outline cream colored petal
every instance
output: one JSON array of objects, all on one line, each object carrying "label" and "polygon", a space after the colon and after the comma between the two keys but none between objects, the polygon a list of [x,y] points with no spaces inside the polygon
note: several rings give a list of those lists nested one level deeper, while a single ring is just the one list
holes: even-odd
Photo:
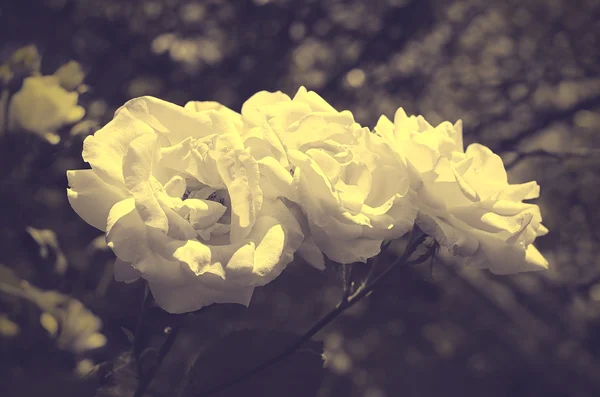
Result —
[{"label": "cream colored petal", "polygon": [[183,206],[187,208],[189,212],[189,222],[195,229],[199,230],[207,228],[215,224],[221,217],[226,212],[227,208],[218,202],[208,200],[188,199],[183,202]]},{"label": "cream colored petal", "polygon": [[262,125],[266,120],[265,114],[263,110],[266,107],[282,102],[284,103],[292,100],[285,94],[280,91],[275,92],[261,91],[251,96],[242,106],[241,113],[245,122],[251,125]]},{"label": "cream colored petal", "polygon": [[165,193],[171,197],[176,198],[181,198],[185,192],[187,187],[185,179],[179,175],[176,175],[169,180],[164,186]]},{"label": "cream colored petal", "polygon": [[150,126],[134,117],[126,108],[122,108],[122,110],[105,126],[98,131],[92,136],[88,136],[84,141],[83,146],[83,159],[91,165],[94,170],[103,180],[109,184],[119,186],[124,186],[124,180],[122,168],[123,160],[129,149],[131,142],[141,135],[148,134],[154,135],[154,131]]},{"label": "cream colored petal", "polygon": [[325,262],[323,254],[319,247],[317,246],[312,237],[307,237],[302,243],[298,249],[297,252],[305,261],[314,267],[319,270],[325,270]]},{"label": "cream colored petal", "polygon": [[271,157],[264,157],[258,161],[260,176],[260,184],[265,198],[274,199],[280,197],[285,197],[293,201],[297,200],[297,193],[293,186],[294,177],[277,161]]},{"label": "cream colored petal", "polygon": [[326,102],[323,98],[313,91],[307,91],[305,87],[301,86],[295,95],[293,99],[294,102],[301,102],[309,105],[312,111],[316,112],[337,113],[336,109]]},{"label": "cream colored petal", "polygon": [[253,285],[263,285],[275,279],[293,259],[294,252],[300,247],[304,238],[301,228],[292,213],[281,200],[266,200],[263,204],[263,209],[252,230],[246,238],[256,243],[256,249],[254,254]]},{"label": "cream colored petal", "polygon": [[184,109],[189,110],[196,112],[207,112],[211,110],[217,111],[222,114],[226,117],[230,119],[237,129],[242,130],[242,119],[240,114],[217,102],[211,101],[190,101],[185,104]]},{"label": "cream colored petal", "polygon": [[520,201],[525,200],[534,199],[539,197],[540,189],[539,185],[534,181],[524,183],[520,184],[512,184],[505,187],[500,194],[499,198],[502,199],[514,201]]},{"label": "cream colored petal", "polygon": [[230,235],[232,243],[236,243],[245,238],[253,226],[262,205],[263,198],[263,194],[260,187],[260,174],[257,162],[244,150],[233,150],[234,145],[231,136],[221,135],[218,141],[220,154],[217,160],[217,167],[220,175],[227,187],[228,192],[231,199],[231,228]]},{"label": "cream colored petal", "polygon": [[543,236],[549,233],[549,231],[545,226],[540,224],[536,232],[537,232],[537,237]]},{"label": "cream colored petal", "polygon": [[434,238],[441,245],[448,248],[454,255],[467,256],[472,255],[479,249],[479,242],[477,238],[469,233],[458,229],[446,222],[433,216],[430,216],[424,213],[419,213],[415,222],[426,234]]},{"label": "cream colored petal", "polygon": [[77,214],[89,224],[100,230],[105,231],[109,212],[112,206],[128,196],[128,192],[123,189],[107,184],[101,179],[97,175],[93,170],[72,170],[67,172],[68,183],[70,187],[67,191],[67,196],[70,204]]},{"label": "cream colored petal", "polygon": [[395,146],[397,144],[395,135],[394,130],[394,124],[383,114],[378,120],[373,132],[377,133],[387,140]]},{"label": "cream colored petal", "polygon": [[[327,177],[313,159],[298,150],[289,150],[288,154],[290,161],[296,168],[294,177],[299,179],[301,188],[299,192],[303,195],[299,200],[304,201],[302,205],[307,212],[311,210],[312,205],[323,205],[328,208],[333,208],[340,205],[333,187]],[[323,204],[316,204],[320,202]]]},{"label": "cream colored petal", "polygon": [[131,283],[135,281],[142,276],[142,273],[137,270],[133,267],[131,263],[123,261],[116,257],[114,264],[114,274],[115,280],[120,282]]},{"label": "cream colored petal", "polygon": [[216,188],[224,188],[225,186],[218,172],[216,163],[214,150],[210,148],[207,144],[199,144],[191,138],[188,138],[175,145],[161,148],[161,153],[160,164],[164,167],[187,174],[204,184]]},{"label": "cream colored petal", "polygon": [[463,135],[463,125],[462,120],[458,119],[454,125],[454,127],[451,131],[451,137],[455,143],[456,145],[456,150],[460,152],[464,152]]},{"label": "cream colored petal", "polygon": [[158,283],[149,283],[153,297],[161,308],[170,313],[176,314],[194,311],[214,303],[236,303],[248,306],[255,288],[251,286],[241,286],[233,285],[227,288],[211,289],[200,283],[195,283],[174,287]]},{"label": "cream colored petal", "polygon": [[397,194],[403,195],[407,194],[409,186],[409,181],[405,171],[396,166],[393,166],[382,164],[375,169],[372,174],[372,182],[365,203],[366,204],[373,208],[377,208],[383,206],[387,207],[381,212],[385,212],[391,205],[388,201]]},{"label": "cream colored petal", "polygon": [[368,258],[375,256],[380,252],[382,240],[375,240],[358,237],[346,240],[336,239],[334,235],[329,234],[311,224],[311,234],[314,240],[323,253],[330,259],[341,264],[347,264],[357,262],[366,262]]},{"label": "cream colored petal", "polygon": [[286,249],[287,241],[287,237],[285,229],[276,219],[268,217],[259,217],[252,231],[257,234],[251,237],[257,244],[254,257],[254,266],[253,273],[256,277],[261,279],[260,282],[265,284],[276,278],[287,265],[286,261],[281,261]]},{"label": "cream colored petal", "polygon": [[296,148],[292,141],[289,140],[290,137],[288,129],[302,118],[311,112],[311,110],[309,106],[303,103],[293,102],[281,102],[281,103],[261,109],[267,120],[267,124],[285,145]]},{"label": "cream colored petal", "polygon": [[311,157],[315,164],[315,167],[319,167],[325,178],[330,181],[331,185],[335,185],[341,174],[342,168],[338,161],[337,161],[330,155],[324,151],[319,149],[310,149],[305,152],[307,156]]},{"label": "cream colored petal", "polygon": [[155,195],[155,188],[152,184],[152,171],[156,164],[159,151],[158,134],[146,134],[138,137],[132,141],[129,145],[128,151],[123,159],[123,174],[126,186],[130,193],[134,197],[136,204],[136,208],[142,220],[149,226],[160,230],[164,233],[168,233],[168,220],[166,215]]},{"label": "cream colored petal", "polygon": [[170,242],[175,241],[161,232],[146,226],[138,214],[133,198],[128,198],[114,205],[109,214],[107,226],[107,244],[113,251],[118,258],[125,262],[130,262],[134,268],[141,272],[144,278],[150,281],[158,281],[174,284],[183,284],[193,276],[191,270],[183,268],[163,247]]},{"label": "cream colored petal", "polygon": [[548,262],[534,245],[530,244],[526,250],[526,259],[525,257],[526,262],[525,271],[532,270],[544,270],[548,269],[549,264]]},{"label": "cream colored petal", "polygon": [[151,96],[143,96],[131,100],[127,102],[115,112],[115,118],[119,117],[121,113],[126,113],[131,117],[142,122],[150,127],[155,131],[160,133],[168,139],[171,145],[176,144],[189,137],[197,138],[201,138],[215,133],[210,119],[206,114],[184,109],[183,107]]},{"label": "cream colored petal", "polygon": [[467,181],[472,185],[477,181],[483,181],[483,185],[485,186],[485,182],[490,181],[505,184],[507,183],[507,175],[501,158],[485,146],[478,144],[471,144],[466,150],[466,155],[473,158],[473,162],[470,170],[463,175]]}]

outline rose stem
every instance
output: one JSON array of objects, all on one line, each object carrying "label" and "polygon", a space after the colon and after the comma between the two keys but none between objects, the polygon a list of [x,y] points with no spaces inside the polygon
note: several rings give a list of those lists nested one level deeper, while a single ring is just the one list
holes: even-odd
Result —
[{"label": "rose stem", "polygon": [[393,269],[407,261],[427,236],[421,233],[417,238],[411,239],[402,256],[397,259],[386,269],[379,275],[367,284],[361,286],[355,293],[350,296],[345,297],[336,307],[317,322],[293,344],[272,358],[263,362],[252,369],[228,381],[197,395],[197,397],[205,397],[211,395],[228,388],[245,380],[279,362],[293,353],[322,329],[340,315],[370,293]]},{"label": "rose stem", "polygon": [[172,327],[160,349],[158,353],[157,360],[156,364],[149,370],[148,376],[145,376],[140,382],[133,396],[134,397],[142,397],[145,392],[149,386],[162,362],[170,350],[172,346],[181,327],[180,325]]},{"label": "rose stem", "polygon": [[[141,379],[135,392],[132,397],[142,397],[148,388],[154,377],[171,348],[174,343],[179,332],[182,329],[186,322],[185,320],[190,318],[189,313],[188,313],[178,315],[179,321],[171,328],[159,350],[156,364],[150,369],[148,374]],[[209,305],[201,308],[193,314],[198,315],[213,305]]]}]

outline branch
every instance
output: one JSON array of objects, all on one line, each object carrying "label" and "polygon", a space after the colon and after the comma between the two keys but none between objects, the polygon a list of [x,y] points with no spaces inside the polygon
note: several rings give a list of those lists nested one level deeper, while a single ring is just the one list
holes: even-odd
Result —
[{"label": "branch", "polygon": [[600,159],[600,148],[584,149],[583,148],[569,151],[556,152],[539,149],[528,151],[512,151],[517,154],[514,159],[505,163],[505,168],[508,169],[513,167],[524,159],[532,157],[542,157],[551,158],[557,160],[564,160],[574,158],[586,158],[594,156],[599,156],[592,158]]},{"label": "branch", "polygon": [[522,140],[528,136],[532,136],[540,132],[545,128],[556,122],[571,118],[576,113],[581,110],[586,110],[600,105],[600,94],[581,101],[569,109],[559,110],[550,110],[543,114],[539,114],[535,116],[538,121],[528,128],[511,137],[496,142],[493,149],[495,153],[511,151],[511,148],[517,147]]},{"label": "branch", "polygon": [[355,293],[348,297],[343,298],[335,308],[318,321],[293,344],[278,354],[249,370],[228,381],[197,395],[197,397],[206,397],[214,394],[246,380],[258,373],[278,363],[296,351],[322,329],[330,323],[342,313],[371,293],[376,286],[390,274],[397,266],[406,262],[425,239],[426,235],[420,233],[419,237],[412,239],[402,256],[396,260],[385,270],[377,277],[373,279],[370,283],[360,287]]}]

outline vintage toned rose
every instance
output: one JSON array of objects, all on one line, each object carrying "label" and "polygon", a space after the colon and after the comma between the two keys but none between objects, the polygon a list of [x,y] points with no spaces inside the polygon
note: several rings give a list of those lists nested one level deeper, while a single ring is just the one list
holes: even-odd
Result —
[{"label": "vintage toned rose", "polygon": [[323,253],[332,260],[341,263],[363,262],[379,253],[383,240],[399,238],[412,228],[417,210],[411,200],[412,192],[405,164],[400,157],[379,137],[357,124],[349,111],[338,112],[317,94],[301,87],[292,99],[280,92],[259,92],[246,101],[241,109],[248,135],[269,138],[262,141],[271,143],[268,148],[258,149],[276,153],[282,158],[281,162],[293,176],[274,166],[272,173],[278,176],[278,191],[288,199],[298,204],[308,221],[305,230],[307,238],[298,252],[316,267],[323,266]]},{"label": "vintage toned rose", "polygon": [[62,127],[79,121],[85,114],[84,108],[78,105],[78,94],[74,92],[68,92],[61,85],[57,76],[33,76],[25,79],[22,88],[13,95],[10,101],[8,115],[8,130],[15,130],[20,129],[37,134],[54,144],[61,140],[55,132]]},{"label": "vintage toned rose", "polygon": [[506,274],[548,268],[548,263],[533,245],[535,238],[546,234],[548,230],[541,224],[542,217],[538,206],[522,201],[539,197],[539,187],[535,181],[516,185],[508,183],[507,174],[501,158],[484,145],[472,144],[464,151],[461,120],[454,124],[443,122],[434,128],[421,116],[407,116],[401,107],[395,114],[394,124],[383,115],[378,122],[375,131],[408,160],[413,180],[421,180],[422,186],[417,190],[419,211],[416,221],[423,231],[435,238],[440,245],[462,259],[465,264],[479,268],[488,268],[495,274]]},{"label": "vintage toned rose", "polygon": [[190,103],[185,108],[151,97],[141,97],[128,102],[116,112],[113,120],[84,142],[83,157],[93,169],[69,171],[69,201],[76,212],[89,224],[105,231],[108,244],[116,255],[115,275],[118,280],[129,281],[142,277],[148,281],[154,297],[162,308],[172,313],[193,311],[212,303],[237,303],[248,305],[255,287],[264,285],[277,277],[291,260],[304,237],[296,220],[282,200],[264,194],[257,161],[240,138],[241,115],[215,103]]}]

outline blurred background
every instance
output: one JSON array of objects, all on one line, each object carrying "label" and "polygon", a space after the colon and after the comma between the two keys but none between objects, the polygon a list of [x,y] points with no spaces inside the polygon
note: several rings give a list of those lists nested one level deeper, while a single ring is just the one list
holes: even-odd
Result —
[{"label": "blurred background", "polygon": [[[350,109],[359,123],[372,128],[382,113],[391,118],[400,105],[410,114],[421,114],[432,124],[463,119],[466,144],[479,141],[504,158],[511,184],[535,179],[541,186],[540,207],[550,233],[535,243],[551,264],[549,271],[508,276],[440,264],[399,270],[371,295],[316,336],[325,346],[326,369],[309,393],[284,389],[287,381],[304,376],[304,366],[290,364],[288,378],[272,378],[268,381],[282,384],[281,395],[328,397],[463,396],[599,396],[600,388],[600,157],[589,149],[600,149],[600,1],[596,0],[322,0],[6,0],[0,3],[0,64],[21,47],[35,44],[42,58],[40,73],[47,76],[72,59],[80,63],[86,87],[78,88],[78,101],[87,113],[76,128],[62,130],[59,145],[31,135],[3,139],[0,148],[0,247],[1,281],[14,286],[26,279],[32,286],[76,299],[102,321],[103,346],[82,360],[81,351],[57,342],[41,298],[15,299],[14,287],[2,288],[0,327],[2,353],[0,381],[12,395],[131,396],[136,381],[131,373],[104,389],[72,381],[67,374],[75,367],[85,374],[97,363],[113,360],[127,351],[141,305],[141,286],[114,283],[111,270],[112,257],[98,231],[83,222],[71,209],[66,198],[66,170],[86,167],[80,156],[84,137],[111,119],[114,110],[132,97],[149,94],[181,105],[190,100],[216,100],[237,111],[248,97],[260,90],[282,91],[292,96],[301,84],[317,92],[339,110]],[[207,340],[228,330],[249,327],[272,328],[301,333],[336,304],[340,296],[339,275],[330,268],[323,274],[299,262],[289,267],[277,281],[257,290],[248,309],[223,304],[198,317],[196,326],[181,333],[148,395],[175,396],[176,383],[189,372],[201,380],[208,369],[192,365],[196,356],[207,349]],[[148,319],[147,343],[159,343],[172,318],[156,309]],[[237,361],[244,352],[232,351],[230,356],[213,359]],[[193,385],[176,390],[187,397]]]}]

